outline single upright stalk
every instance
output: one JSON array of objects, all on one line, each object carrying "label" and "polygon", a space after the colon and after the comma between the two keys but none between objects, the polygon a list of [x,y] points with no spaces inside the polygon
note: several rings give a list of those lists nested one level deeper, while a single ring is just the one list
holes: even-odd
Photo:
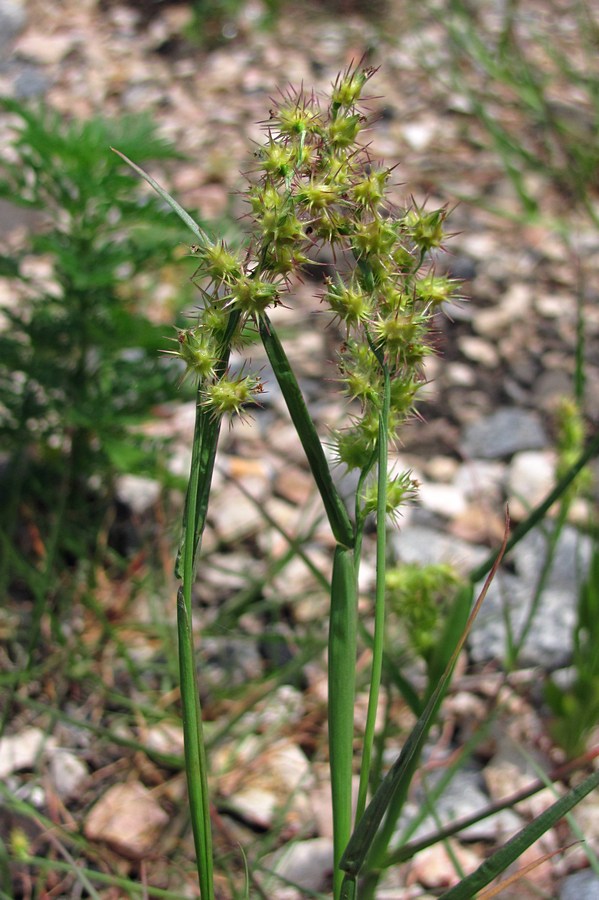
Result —
[{"label": "single upright stalk", "polygon": [[[198,405],[196,420],[190,476],[185,509],[184,536],[181,550],[182,584],[178,591],[177,602],[177,613],[182,714],[184,737],[185,759],[191,820],[196,851],[196,860],[202,900],[213,900],[214,896],[211,822],[207,775],[207,763],[203,733],[201,707],[197,681],[192,624],[192,588],[195,574],[196,534],[200,535],[204,523],[198,523],[198,502],[200,493],[209,489],[212,476],[214,455],[204,441],[208,414]],[[202,457],[207,454],[213,463],[202,471]],[[210,430],[210,437],[216,446],[219,428]]]},{"label": "single upright stalk", "polygon": [[386,536],[388,463],[388,423],[390,408],[390,378],[387,366],[383,363],[383,391],[382,406],[379,421],[378,452],[376,572],[373,648],[373,653],[367,719],[363,745],[358,798],[356,812],[356,823],[361,817],[365,809],[368,789],[376,719],[382,674],[384,647],[385,600],[386,551],[387,547]]},{"label": "single upright stalk", "polygon": [[[201,706],[198,687],[192,624],[192,589],[195,577],[196,561],[204,528],[222,417],[217,417],[203,405],[201,387],[198,387],[196,417],[189,481],[185,506],[182,543],[174,574],[183,580],[177,598],[178,641],[186,769],[191,820],[194,837],[198,875],[202,900],[214,900],[212,838],[207,774],[208,768],[203,732]],[[239,320],[238,314],[234,312],[230,315],[217,369],[221,376],[227,369],[230,351],[230,340]]]},{"label": "single upright stalk", "polygon": [[357,619],[356,580],[353,551],[337,545],[334,558],[332,579],[329,630],[328,665],[328,715],[334,850],[334,898],[340,898],[343,876],[339,863],[351,835],[352,827],[352,798],[353,752]]}]

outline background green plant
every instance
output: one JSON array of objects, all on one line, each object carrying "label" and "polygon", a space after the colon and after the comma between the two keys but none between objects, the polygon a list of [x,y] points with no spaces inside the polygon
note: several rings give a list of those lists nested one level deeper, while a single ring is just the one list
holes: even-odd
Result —
[{"label": "background green plant", "polygon": [[[178,225],[169,225],[157,200],[140,192],[138,183],[109,148],[116,141],[147,161],[165,163],[178,156],[146,116],[69,121],[48,109],[29,107],[4,99],[1,110],[13,127],[14,139],[0,163],[0,197],[38,213],[38,225],[19,247],[0,256],[0,274],[9,279],[15,293],[2,312],[4,320],[0,335],[0,437],[4,453],[0,477],[4,499],[0,513],[2,541],[1,592],[20,590],[35,598],[34,620],[39,624],[42,608],[52,603],[54,579],[63,577],[66,567],[94,563],[100,526],[107,530],[114,515],[114,482],[118,473],[165,475],[158,443],[145,438],[139,428],[156,405],[177,395],[176,373],[158,351],[165,346],[164,326],[151,321],[148,279],[165,277],[177,251]],[[60,606],[68,609],[69,590],[62,586]]]}]

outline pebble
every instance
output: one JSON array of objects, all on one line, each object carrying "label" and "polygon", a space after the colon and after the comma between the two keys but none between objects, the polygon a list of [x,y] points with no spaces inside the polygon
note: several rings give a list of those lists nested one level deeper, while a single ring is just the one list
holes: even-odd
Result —
[{"label": "pebble", "polygon": [[260,505],[242,493],[234,483],[226,483],[220,491],[211,498],[208,515],[210,521],[218,538],[225,544],[232,544],[260,531],[264,524],[264,519],[261,513]]},{"label": "pebble", "polygon": [[497,306],[492,308],[479,310],[473,320],[473,326],[476,332],[484,337],[498,337],[517,322],[524,320],[530,314],[533,298],[532,288],[528,284],[520,283],[514,283],[506,292]]},{"label": "pebble", "polygon": [[80,791],[89,774],[85,762],[68,750],[61,748],[57,748],[51,753],[49,768],[52,781],[57,792],[61,799],[66,800],[76,797]]},{"label": "pebble", "polygon": [[136,515],[141,515],[151,509],[159,498],[162,488],[159,482],[153,479],[135,475],[128,474],[118,477],[116,484],[116,496],[123,503]]},{"label": "pebble", "polygon": [[452,385],[463,387],[471,387],[475,385],[476,381],[476,374],[473,367],[460,362],[451,362],[444,366],[444,377],[450,387]]},{"label": "pebble", "polygon": [[41,754],[45,749],[51,750],[57,744],[52,736],[47,737],[44,731],[35,727],[29,727],[13,735],[6,735],[0,738],[0,778],[5,778],[15,772],[22,770],[32,770]]},{"label": "pebble", "polygon": [[262,659],[259,653],[256,640],[252,638],[238,638],[231,636],[211,636],[203,636],[201,643],[202,673],[202,687],[207,690],[221,690],[228,687],[238,687],[260,676],[263,671]]},{"label": "pebble", "polygon": [[88,840],[105,842],[127,859],[141,860],[148,856],[157,845],[160,835],[169,823],[169,817],[152,794],[141,782],[132,781],[121,784],[117,784],[107,790],[92,808],[85,820],[84,831]]},{"label": "pebble", "polygon": [[313,818],[307,793],[313,780],[308,759],[296,744],[287,740],[277,741],[264,750],[260,750],[260,743],[253,734],[233,747],[221,747],[213,766],[213,772],[221,769],[222,773],[218,778],[219,790],[222,796],[226,797],[228,807],[249,823],[259,828],[270,828],[275,820],[280,821],[282,811],[287,825],[304,828],[310,824]]},{"label": "pebble", "polygon": [[557,294],[553,293],[539,296],[535,300],[535,309],[539,314],[545,318],[554,319],[563,319],[566,317],[571,317],[575,311],[573,295],[567,294]]},{"label": "pebble", "polygon": [[27,21],[27,17],[25,3],[18,0],[1,0],[0,5],[0,59],[4,58],[11,43],[25,27]]},{"label": "pebble", "polygon": [[483,459],[499,459],[510,456],[520,451],[542,449],[547,446],[548,441],[539,416],[536,412],[510,407],[500,409],[490,415],[472,422],[465,427],[461,447],[465,456]]},{"label": "pebble", "polygon": [[454,838],[449,838],[445,844],[441,843],[434,845],[423,850],[416,856],[410,867],[408,878],[410,883],[417,881],[426,888],[439,890],[453,886],[461,879],[456,870],[456,861],[465,876],[469,874],[480,866],[480,857],[474,851],[462,846]]},{"label": "pebble", "polygon": [[599,900],[599,875],[590,869],[586,869],[575,873],[565,878],[560,891],[559,900]]},{"label": "pebble", "polygon": [[300,899],[305,896],[299,891],[326,891],[331,877],[333,865],[333,843],[330,838],[319,837],[291,843],[275,853],[265,858],[264,863],[266,869],[270,870],[279,877],[270,878],[264,874],[261,878],[264,890],[272,891],[267,895],[280,897],[280,877],[297,886],[298,890],[288,896]]},{"label": "pebble", "polygon": [[145,737],[145,743],[148,748],[160,753],[178,755],[184,753],[184,738],[183,729],[180,724],[173,722],[161,722],[148,728]]},{"label": "pebble", "polygon": [[458,539],[437,530],[421,525],[410,525],[397,532],[392,532],[390,536],[390,549],[393,556],[398,562],[413,563],[424,565],[441,562],[448,562],[455,566],[460,573],[466,574],[473,568],[483,562],[489,553],[487,549]]},{"label": "pebble", "polygon": [[[441,825],[453,824],[461,819],[483,812],[491,805],[491,799],[485,788],[482,772],[478,770],[459,770],[441,795],[435,802],[435,815],[425,819],[410,839],[417,840],[436,832]],[[468,841],[506,841],[522,827],[522,819],[511,810],[503,810],[472,825],[459,832],[459,838]],[[428,783],[429,789],[434,791],[435,782],[440,778],[429,778]]]},{"label": "pebble", "polygon": [[[493,801],[500,803],[519,791],[525,790],[539,778],[538,773],[546,768],[547,761],[528,748],[525,755],[513,740],[501,731],[496,752],[485,768],[483,774],[485,785]],[[555,803],[558,787],[554,785],[537,792],[533,795],[520,803],[518,807],[524,816],[535,818]]]},{"label": "pebble", "polygon": [[418,494],[419,501],[423,508],[449,519],[461,515],[466,510],[466,500],[462,491],[455,485],[430,482],[421,482],[419,487]]},{"label": "pebble", "polygon": [[515,454],[511,461],[508,472],[508,487],[510,510],[510,516],[516,521],[522,519],[547,496],[555,484],[557,455],[552,449],[542,451],[525,451]]},{"label": "pebble", "polygon": [[14,50],[17,56],[34,63],[50,66],[58,64],[77,46],[77,40],[74,33],[61,34],[57,33],[49,34],[42,34],[38,32],[31,32],[24,35],[17,40]]},{"label": "pebble", "polygon": [[491,503],[498,505],[501,499],[507,470],[505,463],[475,459],[466,461],[459,466],[454,479],[454,484],[462,490],[467,499],[477,500],[488,499]]},{"label": "pebble", "polygon": [[500,361],[499,354],[491,342],[475,336],[464,335],[458,339],[457,344],[460,351],[466,358],[481,365],[486,368],[492,369],[497,367]]},{"label": "pebble", "polygon": [[404,140],[410,149],[419,152],[425,150],[431,143],[438,132],[439,122],[436,117],[427,117],[401,125],[401,134]]},{"label": "pebble", "polygon": [[[520,665],[540,666],[547,669],[560,668],[567,665],[571,659],[580,577],[588,569],[591,547],[589,539],[570,527],[565,527],[558,541],[553,563],[548,573],[533,622],[519,657]],[[518,640],[534,599],[539,578],[546,565],[546,540],[540,529],[534,529],[512,551],[511,557],[516,571],[516,575],[500,571],[492,583],[469,637],[472,658],[478,662],[503,659],[506,651],[507,639],[505,616],[509,615],[513,635]]]}]

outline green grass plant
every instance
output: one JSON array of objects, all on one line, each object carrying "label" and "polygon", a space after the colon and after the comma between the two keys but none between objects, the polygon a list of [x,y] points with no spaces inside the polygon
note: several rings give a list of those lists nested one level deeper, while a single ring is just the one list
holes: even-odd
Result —
[{"label": "green grass plant", "polygon": [[[181,547],[177,561],[179,637],[182,705],[186,734],[186,768],[202,898],[215,897],[206,759],[199,702],[192,627],[192,587],[196,576],[221,423],[257,406],[265,387],[259,374],[229,371],[230,350],[243,347],[249,327],[259,334],[307,459],[336,544],[332,559],[328,654],[329,699],[328,720],[334,840],[334,896],[337,900],[374,899],[382,873],[392,860],[387,848],[470,626],[509,542],[472,576],[470,587],[458,591],[446,622],[427,647],[429,683],[424,695],[409,686],[419,718],[395,764],[384,774],[373,727],[385,669],[386,546],[387,522],[416,490],[409,473],[388,472],[388,448],[413,410],[423,378],[423,362],[431,351],[426,336],[434,311],[452,296],[456,285],[430,271],[426,254],[442,244],[446,209],[396,211],[386,196],[391,169],[377,167],[361,142],[365,120],[359,104],[373,71],[351,67],[337,78],[326,107],[312,94],[290,90],[283,94],[266,125],[266,143],[257,153],[256,173],[247,192],[253,224],[250,246],[243,254],[207,237],[181,206],[134,163],[130,163],[180,216],[195,235],[202,301],[196,325],[180,332],[175,352],[197,382],[197,417]],[[351,405],[348,423],[332,436],[337,461],[359,473],[355,507],[350,517],[338,493],[322,443],[268,310],[292,301],[292,286],[314,245],[330,244],[339,263],[335,276],[326,280],[323,302],[346,335],[338,357],[341,391]],[[597,786],[594,774],[485,863],[484,870],[463,882],[445,896],[469,897],[498,875],[587,792]],[[361,741],[360,785],[356,815],[352,808],[352,777],[356,767],[354,718],[356,657],[359,631],[365,631],[372,655],[367,726]],[[376,531],[376,580],[372,633],[357,618],[357,579],[367,517],[374,516]],[[557,487],[559,497],[581,466],[577,459]],[[472,585],[487,575],[486,585],[472,608]],[[545,507],[533,513],[520,534],[545,515]]]}]

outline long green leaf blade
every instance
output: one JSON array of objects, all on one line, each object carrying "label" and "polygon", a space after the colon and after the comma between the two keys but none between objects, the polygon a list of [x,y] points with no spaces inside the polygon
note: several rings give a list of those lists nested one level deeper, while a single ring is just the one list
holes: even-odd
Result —
[{"label": "long green leaf blade", "polygon": [[297,432],[305,452],[311,470],[322,498],[326,514],[337,542],[346,547],[353,547],[355,542],[353,527],[344,504],[336,490],[322,446],[295,376],[281,342],[266,315],[260,318],[259,328],[262,341]]}]

